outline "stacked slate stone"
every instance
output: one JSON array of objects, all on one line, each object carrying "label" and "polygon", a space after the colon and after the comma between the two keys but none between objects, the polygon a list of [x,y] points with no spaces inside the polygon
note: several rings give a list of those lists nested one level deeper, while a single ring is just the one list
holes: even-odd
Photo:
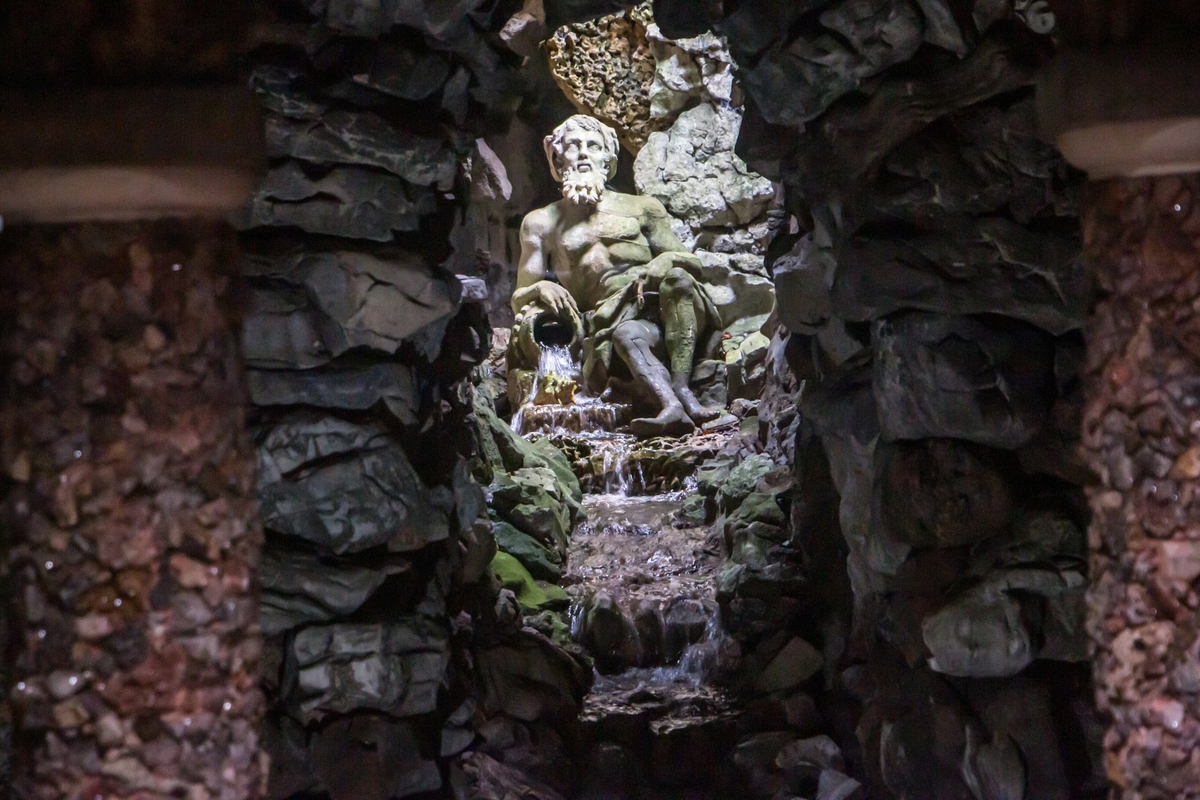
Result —
[{"label": "stacked slate stone", "polygon": [[[1078,369],[1087,287],[1079,257],[1075,194],[1080,178],[1035,134],[1031,77],[1053,50],[1053,20],[1042,4],[1001,0],[949,3],[942,0],[753,0],[723,7],[655,0],[654,14],[665,36],[691,36],[708,27],[726,36],[748,101],[737,152],[754,171],[784,183],[791,231],[775,237],[767,259],[776,283],[778,316],[791,336],[772,350],[804,384],[797,420],[786,415],[786,382],[774,381],[759,405],[766,427],[796,432],[788,453],[795,467],[788,517],[740,523],[747,501],[779,484],[766,463],[755,477],[748,460],[718,481],[733,562],[721,585],[726,617],[749,647],[778,635],[786,609],[754,594],[769,585],[753,573],[788,569],[787,545],[796,545],[813,581],[805,609],[822,632],[830,718],[852,708],[839,738],[854,773],[864,775],[878,797],[1085,797],[1102,785],[1090,747],[1098,750],[1085,661],[1086,515],[1079,486],[1091,478],[1075,455],[1080,408]],[[738,504],[730,489],[754,477],[753,490]],[[791,665],[820,664],[798,645]],[[840,591],[832,577],[847,569],[851,591]]]},{"label": "stacked slate stone", "polygon": [[[498,713],[525,720],[576,709],[587,684],[587,671],[545,636],[522,628],[515,595],[490,568],[497,550],[481,487],[494,477],[472,426],[473,399],[462,381],[490,347],[481,280],[475,277],[474,235],[465,230],[466,161],[487,124],[503,124],[520,100],[512,91],[521,60],[499,44],[491,6],[477,1],[436,4],[355,0],[258,3],[255,46],[247,59],[248,80],[264,106],[269,172],[240,214],[249,310],[243,336],[260,468],[259,496],[267,539],[262,575],[262,624],[267,643],[263,680],[270,707],[265,746],[272,760],[270,796],[368,800],[444,793],[468,778],[452,762],[476,740],[478,726]],[[568,527],[574,520],[565,497],[547,501]],[[512,505],[521,506],[522,484],[509,479]],[[509,464],[518,478],[536,465]]]}]

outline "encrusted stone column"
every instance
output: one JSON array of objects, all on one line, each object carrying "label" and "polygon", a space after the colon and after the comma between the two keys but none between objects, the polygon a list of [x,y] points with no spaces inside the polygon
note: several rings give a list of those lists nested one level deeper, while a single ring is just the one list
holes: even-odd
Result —
[{"label": "encrusted stone column", "polygon": [[1110,716],[1103,761],[1116,798],[1200,798],[1200,596],[1195,582],[1200,575],[1200,342],[1200,87],[1194,79],[1200,60],[1193,42],[1200,25],[1200,8],[1176,1],[1119,3],[1055,0],[1066,46],[1039,84],[1039,115],[1044,134],[1093,179],[1080,201],[1086,257],[1097,291],[1087,329],[1083,453],[1100,479],[1091,490],[1089,626],[1098,706]]},{"label": "encrusted stone column", "polygon": [[[0,775],[0,795],[29,800],[110,800],[164,798],[244,800],[261,796],[265,772],[258,743],[262,713],[257,580],[262,536],[255,499],[255,452],[244,429],[245,396],[238,336],[237,239],[222,217],[247,197],[263,166],[263,128],[256,102],[233,70],[245,3],[46,3],[9,3],[0,16],[0,144],[0,554],[8,619],[2,685],[13,732],[11,771]],[[0,774],[9,750],[0,729]]]},{"label": "encrusted stone column", "polygon": [[1100,292],[1087,329],[1088,350],[1083,442],[1087,457],[1101,480],[1091,491],[1089,629],[1093,645],[1098,706],[1113,717],[1105,741],[1105,766],[1110,779],[1129,797],[1200,797],[1200,711],[1195,700],[1200,688],[1199,596],[1192,583],[1200,576],[1200,528],[1196,524],[1200,479],[1200,176],[1105,181],[1089,186],[1083,220],[1086,252]]},{"label": "encrusted stone column", "polygon": [[256,574],[262,534],[256,518],[254,452],[243,427],[244,395],[231,271],[236,267],[236,239],[223,223],[165,222],[19,228],[0,238],[0,347],[4,360],[0,453],[9,484],[4,510],[10,537],[8,557],[13,655],[10,697],[17,722],[12,785],[18,798],[117,798],[158,796],[244,798],[256,796],[261,773],[257,742],[262,703],[259,691]]}]

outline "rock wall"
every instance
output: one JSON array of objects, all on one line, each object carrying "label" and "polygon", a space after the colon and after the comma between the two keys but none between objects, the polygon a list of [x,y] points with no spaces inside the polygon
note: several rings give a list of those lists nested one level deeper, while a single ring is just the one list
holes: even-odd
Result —
[{"label": "rock wall", "polygon": [[[264,701],[256,681],[263,647],[257,624],[257,573],[263,534],[256,521],[254,452],[244,428],[244,387],[237,355],[236,239],[227,224],[170,221],[14,228],[6,232],[0,254],[5,280],[0,351],[6,368],[0,446],[5,469],[4,529],[10,659],[5,690],[19,724],[13,742],[12,775],[4,774],[3,793],[32,798],[169,795],[235,800],[256,795],[264,777],[258,746]],[[8,767],[7,730],[0,765]]]},{"label": "rock wall", "polygon": [[[485,277],[478,270],[472,199],[504,197],[508,178],[481,137],[504,131],[521,100],[521,59],[496,36],[507,19],[482,2],[400,5],[333,0],[300,4],[259,2],[247,78],[264,106],[270,171],[235,220],[242,232],[249,309],[243,339],[260,473],[258,492],[267,537],[262,576],[263,686],[268,702],[265,747],[272,760],[269,797],[326,796],[358,800],[421,796],[476,796],[469,787],[502,768],[480,751],[459,764],[459,755],[500,734],[529,737],[526,726],[574,715],[590,677],[584,666],[547,637],[522,625],[519,606],[529,601],[497,555],[496,538],[521,538],[552,567],[578,510],[551,466],[573,480],[568,467],[534,451],[475,397],[466,378],[490,350]],[[494,527],[487,506],[503,509]]]},{"label": "rock wall", "polygon": [[[761,449],[790,468],[791,478],[771,477],[770,461],[754,479],[735,476],[750,460],[714,481],[733,563],[721,586],[725,617],[749,658],[768,659],[796,634],[823,650],[825,692],[817,698],[854,773],[879,797],[1101,797],[1098,718],[1090,699],[1085,622],[1087,512],[1080,487],[1095,478],[1077,457],[1083,322],[1089,291],[1079,251],[1076,193],[1082,178],[1034,134],[1031,75],[1053,51],[1052,18],[1030,4],[836,0],[781,4],[763,1],[710,10],[704,24],[726,38],[746,100],[736,151],[752,171],[783,183],[787,223],[771,241],[765,260],[775,283],[780,332],[769,348],[767,389],[758,402]],[[775,521],[730,498],[726,487],[744,481],[788,511]],[[683,3],[659,0],[653,8],[666,36],[695,33]]]},{"label": "rock wall", "polygon": [[1090,323],[1086,376],[1090,391],[1083,424],[1085,453],[1101,480],[1088,494],[1093,513],[1091,566],[1094,582],[1088,598],[1088,631],[1094,643],[1098,700],[1113,722],[1104,740],[1106,770],[1121,796],[1195,796],[1197,767],[1194,693],[1198,690],[1195,611],[1198,544],[1189,535],[1188,499],[1192,496],[1198,451],[1192,443],[1192,393],[1184,387],[1196,374],[1191,311],[1180,311],[1199,288],[1192,270],[1197,245],[1196,175],[1113,181],[1089,185],[1084,224],[1087,251],[1097,269],[1098,301]]}]

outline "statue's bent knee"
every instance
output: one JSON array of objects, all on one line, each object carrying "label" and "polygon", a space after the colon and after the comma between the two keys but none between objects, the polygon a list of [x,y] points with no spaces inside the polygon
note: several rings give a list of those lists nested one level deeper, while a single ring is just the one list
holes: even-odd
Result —
[{"label": "statue's bent knee", "polygon": [[685,270],[675,266],[667,272],[660,285],[660,294],[675,299],[682,299],[693,291],[695,284],[694,278]]}]

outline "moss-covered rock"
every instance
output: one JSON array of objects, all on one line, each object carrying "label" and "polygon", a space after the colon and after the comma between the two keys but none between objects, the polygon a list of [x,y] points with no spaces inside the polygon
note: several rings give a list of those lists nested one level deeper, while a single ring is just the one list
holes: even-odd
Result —
[{"label": "moss-covered rock", "polygon": [[556,582],[561,578],[563,559],[556,549],[541,544],[538,540],[509,523],[501,521],[493,524],[492,531],[498,546],[501,551],[513,556],[537,579]]},{"label": "moss-covered rock", "polygon": [[526,568],[515,557],[503,552],[498,552],[492,562],[492,568],[503,587],[511,590],[522,607],[538,611],[545,609],[560,609],[569,605],[570,600],[566,593],[557,585],[535,580]]}]

